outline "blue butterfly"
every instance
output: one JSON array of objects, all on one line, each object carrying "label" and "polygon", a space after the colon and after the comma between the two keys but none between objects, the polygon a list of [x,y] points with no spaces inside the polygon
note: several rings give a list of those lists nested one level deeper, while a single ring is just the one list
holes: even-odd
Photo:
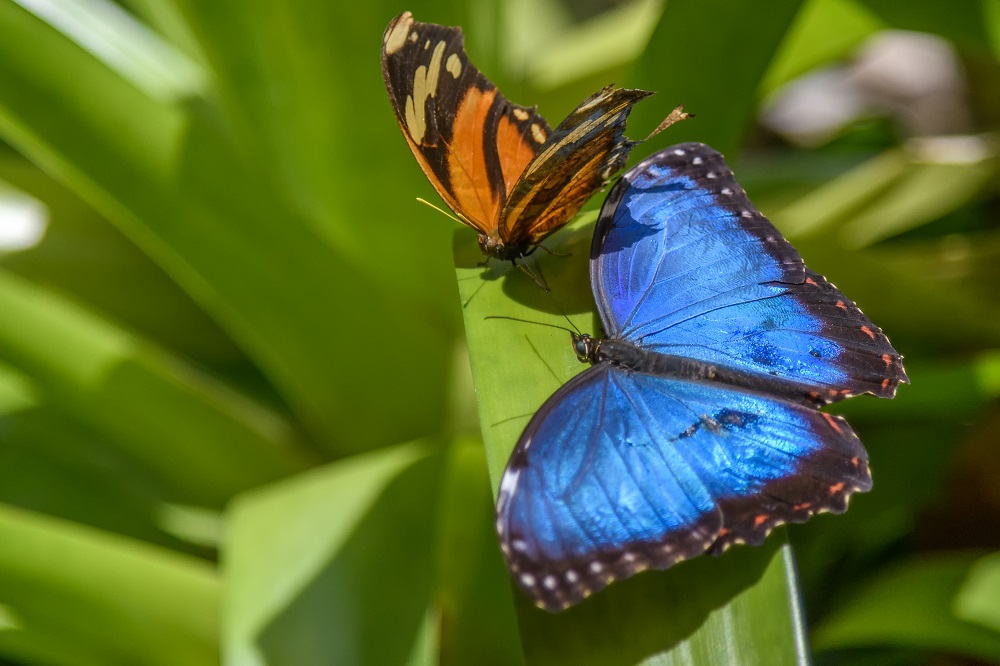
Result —
[{"label": "blue butterfly", "polygon": [[609,194],[598,220],[591,252],[591,285],[607,338],[572,335],[578,359],[593,365],[559,389],[533,417],[515,447],[501,481],[497,507],[497,532],[509,569],[520,587],[542,608],[557,613],[611,583],[649,568],[662,569],[707,551],[717,553],[736,543],[760,544],[778,524],[804,521],[817,512],[845,512],[850,494],[872,488],[867,453],[845,419],[818,410],[823,405],[865,392],[892,399],[900,382],[908,382],[900,357],[880,330],[838,289],[805,266],[801,256],[751,203],[719,153],[704,144],[688,143],[666,148],[628,171]]}]

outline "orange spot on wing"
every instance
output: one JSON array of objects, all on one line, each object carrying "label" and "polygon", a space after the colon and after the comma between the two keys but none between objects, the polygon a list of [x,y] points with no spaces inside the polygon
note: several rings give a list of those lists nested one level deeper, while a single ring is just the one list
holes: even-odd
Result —
[{"label": "orange spot on wing", "polygon": [[818,286],[817,282],[816,282],[811,278],[806,277],[805,283],[810,285],[817,286]]},{"label": "orange spot on wing", "polygon": [[840,492],[844,489],[844,484],[842,481],[837,483],[830,486],[829,490],[831,494],[836,494]]},{"label": "orange spot on wing", "polygon": [[886,378],[882,381],[881,386],[883,390],[887,389],[888,386],[890,382],[889,378]]},{"label": "orange spot on wing", "polygon": [[452,194],[461,212],[472,222],[474,227],[487,234],[495,233],[500,202],[496,197],[494,184],[490,182],[484,155],[483,140],[486,120],[496,95],[496,88],[482,91],[473,86],[465,94],[455,114],[452,139],[447,156],[448,170]]},{"label": "orange spot on wing", "polygon": [[846,305],[845,304],[842,300],[838,300],[836,303],[836,307],[846,311],[847,309]]},{"label": "orange spot on wing", "polygon": [[768,515],[764,514],[760,514],[755,517],[754,522],[754,527],[757,528],[768,520]]},{"label": "orange spot on wing", "polygon": [[861,330],[873,340],[875,339],[875,335],[873,331],[869,328],[867,326],[863,326],[862,325]]},{"label": "orange spot on wing", "polygon": [[859,466],[860,462],[859,458],[857,456],[853,457],[852,457],[850,463],[851,461],[852,466],[856,468],[857,467]]},{"label": "orange spot on wing", "polygon": [[[536,147],[525,139],[521,128],[504,114],[500,119],[497,129],[496,139],[498,154],[505,183],[504,192],[509,193],[517,180],[536,153]],[[527,117],[526,112],[516,109],[515,114],[518,110]]]},{"label": "orange spot on wing", "polygon": [[802,503],[793,505],[793,510],[797,511],[806,510],[811,506],[811,502],[804,502]]},{"label": "orange spot on wing", "polygon": [[891,360],[892,362],[891,356],[888,354],[882,354],[882,359],[886,365],[887,369],[891,364]]},{"label": "orange spot on wing", "polygon": [[832,428],[839,434],[843,434],[843,431],[837,423],[835,418],[829,414],[823,412],[822,415],[827,421]]},{"label": "orange spot on wing", "polygon": [[727,528],[721,528],[718,533],[718,537],[723,537],[729,534],[730,532],[731,531]]}]

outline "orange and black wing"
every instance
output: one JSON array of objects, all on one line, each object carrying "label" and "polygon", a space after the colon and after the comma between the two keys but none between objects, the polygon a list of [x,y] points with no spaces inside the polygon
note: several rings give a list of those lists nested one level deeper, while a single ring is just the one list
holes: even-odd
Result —
[{"label": "orange and black wing", "polygon": [[652,93],[645,91],[608,86],[585,100],[553,131],[548,140],[527,166],[508,197],[499,219],[499,236],[506,246],[526,248],[535,245],[567,223],[596,191],[603,188],[611,177],[625,166],[630,150],[641,142],[628,140],[624,134],[626,121],[632,106]]},{"label": "orange and black wing", "polygon": [[545,120],[533,109],[511,103],[470,62],[464,50],[462,29],[415,21],[408,11],[390,22],[383,36],[382,65],[385,83],[391,104],[404,135],[421,167],[442,198],[466,224],[489,236],[496,237],[498,220],[508,194],[551,132]]}]

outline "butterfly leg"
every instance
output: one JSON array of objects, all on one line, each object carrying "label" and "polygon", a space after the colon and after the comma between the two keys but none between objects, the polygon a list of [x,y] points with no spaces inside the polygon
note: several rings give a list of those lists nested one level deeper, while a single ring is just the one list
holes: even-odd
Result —
[{"label": "butterfly leg", "polygon": [[548,248],[541,244],[532,249],[532,253],[536,249],[542,249],[548,254],[552,256],[559,257],[568,257],[572,256],[572,252],[557,252]]},{"label": "butterfly leg", "polygon": [[538,276],[528,267],[526,262],[524,262],[522,256],[522,262],[518,262],[515,258],[511,260],[513,265],[527,275],[541,289],[546,293],[550,293],[550,290],[541,274],[540,268],[538,268]]}]

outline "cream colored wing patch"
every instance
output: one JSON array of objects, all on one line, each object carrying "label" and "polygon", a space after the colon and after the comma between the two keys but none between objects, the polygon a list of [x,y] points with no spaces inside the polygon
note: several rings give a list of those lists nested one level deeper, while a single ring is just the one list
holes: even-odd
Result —
[{"label": "cream colored wing patch", "polygon": [[416,144],[422,143],[426,129],[425,111],[427,98],[435,96],[441,67],[441,63],[446,45],[444,41],[440,41],[435,47],[428,66],[422,65],[416,68],[413,81],[413,95],[406,98],[405,117],[407,129]]}]

